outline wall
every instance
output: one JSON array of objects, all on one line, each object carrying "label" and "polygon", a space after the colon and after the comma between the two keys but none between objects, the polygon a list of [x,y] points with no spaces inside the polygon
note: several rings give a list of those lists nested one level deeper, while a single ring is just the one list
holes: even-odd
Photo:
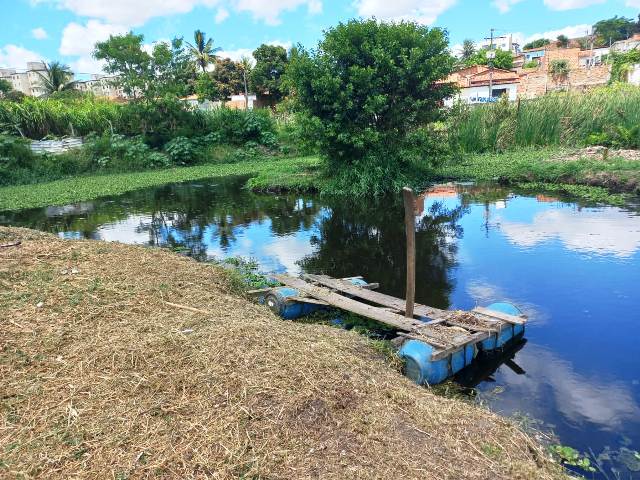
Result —
[{"label": "wall", "polygon": [[[459,100],[470,104],[487,103],[498,100],[497,97],[490,101],[489,98],[489,88],[487,84],[486,86],[478,86],[461,88],[459,93],[457,96],[446,99],[444,103],[447,107],[451,107],[455,101]],[[494,94],[495,95],[497,89],[506,89],[509,101],[514,101],[517,99],[518,83],[512,83],[510,84],[498,84],[493,86]]]}]

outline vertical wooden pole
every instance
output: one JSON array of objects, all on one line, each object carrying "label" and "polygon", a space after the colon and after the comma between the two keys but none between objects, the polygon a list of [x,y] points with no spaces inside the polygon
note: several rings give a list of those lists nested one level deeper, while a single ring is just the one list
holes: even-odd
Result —
[{"label": "vertical wooden pole", "polygon": [[406,241],[407,247],[406,286],[406,299],[405,316],[408,318],[413,318],[415,295],[415,200],[413,192],[410,188],[404,186],[403,193],[405,216]]}]

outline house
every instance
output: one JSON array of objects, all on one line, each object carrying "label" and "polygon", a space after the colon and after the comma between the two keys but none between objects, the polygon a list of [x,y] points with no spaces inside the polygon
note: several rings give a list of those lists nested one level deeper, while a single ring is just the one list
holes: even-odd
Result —
[{"label": "house", "polygon": [[116,85],[115,81],[118,77],[98,74],[93,74],[89,80],[75,82],[74,88],[82,92],[92,93],[97,96],[107,98],[114,100],[127,98],[127,94],[121,88]]},{"label": "house", "polygon": [[525,59],[525,64],[536,60],[540,61],[541,58],[545,56],[546,46],[544,46],[539,48],[523,50],[523,54]]},{"label": "house", "polygon": [[232,96],[226,102],[205,100],[200,102],[197,95],[191,95],[182,99],[186,103],[192,107],[207,111],[222,107],[241,110],[245,110],[245,105],[251,110],[258,107],[258,102],[255,94],[249,94],[246,100],[244,94],[237,94]]},{"label": "house", "polygon": [[631,37],[629,39],[617,41],[612,44],[610,48],[611,52],[622,53],[627,52],[631,50],[640,48],[640,33],[636,33]]},{"label": "house", "polygon": [[511,101],[516,100],[520,78],[518,74],[512,71],[495,68],[490,68],[483,65],[476,65],[455,72],[441,83],[453,83],[458,86],[459,91],[456,95],[445,100],[445,106],[452,106],[454,102],[459,101],[471,104],[478,104],[495,102],[504,95]]},{"label": "house", "polygon": [[27,62],[27,67],[26,71],[19,71],[9,68],[0,68],[0,78],[4,79],[10,82],[14,90],[22,92],[26,95],[38,97],[44,95],[46,91],[42,87],[42,77],[46,72],[46,68],[43,62]]},{"label": "house", "polygon": [[603,64],[607,55],[611,52],[609,47],[601,47],[588,50],[581,51],[578,53],[579,61],[579,65],[586,68],[595,66]]},{"label": "house", "polygon": [[509,51],[515,55],[519,55],[521,52],[519,43],[513,41],[513,38],[511,34],[500,36],[490,38],[486,38],[482,40],[479,44],[479,49],[497,49],[505,51]]}]

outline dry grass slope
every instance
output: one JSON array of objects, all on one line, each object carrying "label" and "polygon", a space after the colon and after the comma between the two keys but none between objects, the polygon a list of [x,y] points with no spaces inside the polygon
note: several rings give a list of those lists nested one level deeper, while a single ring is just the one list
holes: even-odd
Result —
[{"label": "dry grass slope", "polygon": [[[562,472],[531,439],[505,420],[473,406],[437,396],[414,385],[388,367],[362,336],[328,327],[283,322],[263,308],[233,294],[225,273],[215,266],[201,264],[165,251],[91,241],[66,241],[27,230],[0,228],[0,243],[21,238],[23,245],[0,250],[0,478],[323,478],[474,478],[562,478]],[[169,307],[164,301],[195,307],[211,314]]]}]

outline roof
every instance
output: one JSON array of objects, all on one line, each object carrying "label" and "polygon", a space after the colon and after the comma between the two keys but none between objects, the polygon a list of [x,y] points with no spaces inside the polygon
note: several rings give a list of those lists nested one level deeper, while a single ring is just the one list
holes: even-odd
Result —
[{"label": "roof", "polygon": [[476,86],[488,85],[490,76],[492,76],[492,83],[496,84],[515,83],[519,82],[519,76],[513,71],[496,68],[490,69],[484,65],[476,65],[455,72],[440,83],[455,83],[461,88]]}]

